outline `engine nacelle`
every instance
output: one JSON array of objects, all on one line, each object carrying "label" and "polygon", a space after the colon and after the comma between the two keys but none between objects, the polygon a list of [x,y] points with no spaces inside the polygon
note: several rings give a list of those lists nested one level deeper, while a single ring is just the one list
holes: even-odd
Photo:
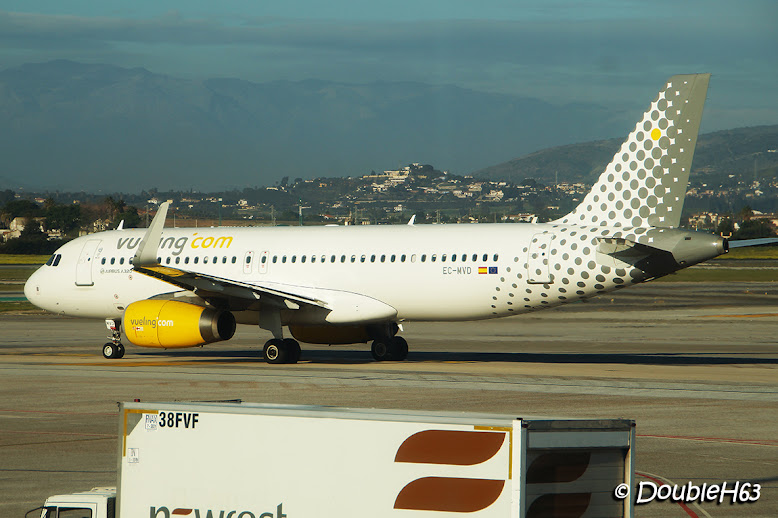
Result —
[{"label": "engine nacelle", "polygon": [[125,309],[123,321],[125,335],[130,342],[139,346],[165,348],[179,348],[196,346],[229,339],[234,335],[236,324],[234,316],[229,311],[221,311],[184,302],[169,300],[144,300],[132,303]]},{"label": "engine nacelle", "polygon": [[343,326],[321,325],[299,326],[301,325],[290,325],[289,328],[295,339],[302,342],[314,344],[344,344],[365,343],[371,339],[367,326]]}]

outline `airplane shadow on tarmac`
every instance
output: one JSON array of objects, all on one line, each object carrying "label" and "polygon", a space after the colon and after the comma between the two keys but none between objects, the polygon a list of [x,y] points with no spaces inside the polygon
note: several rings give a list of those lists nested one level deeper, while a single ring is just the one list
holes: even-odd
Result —
[{"label": "airplane shadow on tarmac", "polygon": [[[584,364],[664,365],[668,366],[713,365],[734,365],[747,364],[778,365],[778,357],[763,357],[750,353],[595,353],[536,353],[514,352],[477,352],[411,351],[404,362],[386,362],[390,363],[436,363],[459,362],[486,363],[492,362],[509,363]],[[164,351],[133,351],[130,355],[150,359],[155,358],[171,362],[183,362],[233,364],[265,363],[261,350],[251,349],[221,350],[200,349],[195,351],[176,352]],[[300,362],[319,364],[362,364],[375,363],[369,351],[357,349],[353,350],[322,350],[303,350]]]}]

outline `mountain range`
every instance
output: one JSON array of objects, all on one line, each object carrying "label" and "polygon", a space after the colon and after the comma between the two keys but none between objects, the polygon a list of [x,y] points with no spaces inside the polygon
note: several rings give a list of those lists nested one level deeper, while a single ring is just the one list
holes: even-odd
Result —
[{"label": "mountain range", "polygon": [[139,68],[125,68],[60,60],[19,66],[0,71],[0,151],[0,183],[11,188],[22,186],[67,190],[138,192],[151,187],[211,190],[272,184],[284,176],[308,178],[357,175],[414,162],[430,163],[458,174],[466,174],[487,165],[562,143],[590,140],[625,133],[635,115],[592,104],[553,105],[536,99],[416,83],[389,82],[350,84],[315,80],[256,83],[237,79],[217,78],[199,80],[170,77]]},{"label": "mountain range", "polygon": [[[778,125],[770,125],[719,131],[700,135],[698,139],[691,172],[692,180],[704,178],[720,181],[725,176],[734,175],[741,179],[775,178],[778,174]],[[509,180],[520,182],[526,178],[532,178],[547,185],[557,182],[581,182],[593,184],[618,150],[625,137],[617,138],[555,147],[547,149],[476,171],[473,176],[493,180]]]}]

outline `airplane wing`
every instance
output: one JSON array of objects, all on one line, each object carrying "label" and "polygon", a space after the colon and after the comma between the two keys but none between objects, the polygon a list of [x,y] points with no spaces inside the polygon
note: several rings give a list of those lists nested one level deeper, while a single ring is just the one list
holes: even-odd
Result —
[{"label": "airplane wing", "polygon": [[205,299],[233,297],[250,301],[258,301],[269,302],[273,305],[281,305],[286,309],[299,309],[300,304],[327,309],[327,303],[316,298],[266,286],[238,281],[156,264],[154,265],[135,265],[134,270],[139,273],[153,277],[190,291]]},{"label": "airplane wing", "polygon": [[245,282],[213,275],[161,265],[157,262],[157,250],[169,204],[165,202],[160,207],[143,238],[133,259],[134,271],[163,281],[193,292],[199,297],[222,305],[225,300],[233,302],[241,309],[247,309],[257,303],[259,308],[277,310],[307,310],[309,321],[336,324],[345,324],[384,321],[396,318],[397,310],[381,301],[362,294],[329,289],[284,285],[267,282],[263,283]]}]

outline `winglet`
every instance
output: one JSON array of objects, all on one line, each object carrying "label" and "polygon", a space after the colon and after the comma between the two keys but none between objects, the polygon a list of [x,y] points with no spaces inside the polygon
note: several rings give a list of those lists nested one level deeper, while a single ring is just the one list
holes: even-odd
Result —
[{"label": "winglet", "polygon": [[124,226],[124,219],[122,219],[116,229],[117,230],[123,230]]},{"label": "winglet", "polygon": [[160,205],[158,210],[141,242],[133,259],[133,265],[137,267],[142,266],[157,265],[157,254],[158,246],[164,226],[170,202],[165,202]]},{"label": "winglet", "polygon": [[415,218],[416,214],[412,215],[407,225],[412,226],[415,224]]}]

